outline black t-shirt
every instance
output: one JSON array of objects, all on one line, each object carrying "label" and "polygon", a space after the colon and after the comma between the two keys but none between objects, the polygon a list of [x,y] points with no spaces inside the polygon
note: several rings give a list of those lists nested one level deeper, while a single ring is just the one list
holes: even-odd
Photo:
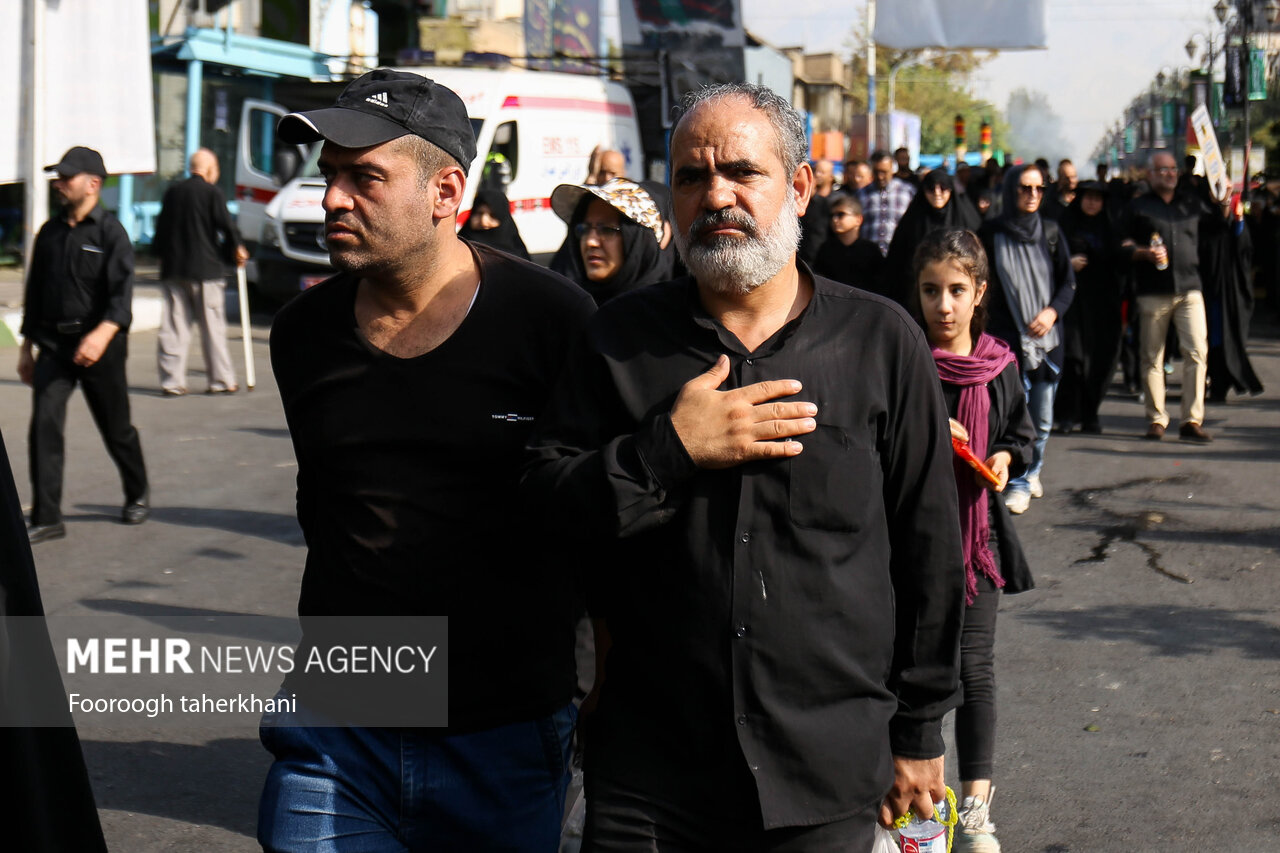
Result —
[{"label": "black t-shirt", "polygon": [[341,273],[301,295],[278,313],[271,332],[272,361],[299,465],[297,514],[309,548],[298,611],[305,621],[308,616],[445,615],[449,617],[450,731],[481,728],[545,714],[570,702],[575,682],[573,654],[574,592],[566,565],[537,548],[516,494],[523,448],[568,352],[594,308],[591,298],[571,283],[532,264],[481,246],[472,246],[481,271],[480,289],[466,319],[442,345],[420,357],[401,359],[377,350],[359,330],[353,313],[358,278]]}]

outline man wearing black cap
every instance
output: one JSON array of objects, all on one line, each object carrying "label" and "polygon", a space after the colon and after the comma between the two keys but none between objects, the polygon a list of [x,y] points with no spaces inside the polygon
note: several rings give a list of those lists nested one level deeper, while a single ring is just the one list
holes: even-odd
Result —
[{"label": "man wearing black cap", "polygon": [[18,372],[20,379],[33,387],[34,404],[29,436],[29,451],[33,496],[29,538],[32,544],[66,536],[61,511],[66,406],[69,396],[78,383],[122,479],[125,500],[121,522],[140,525],[149,516],[148,485],[138,434],[131,422],[125,370],[134,272],[132,246],[126,231],[115,218],[97,206],[106,172],[100,153],[87,147],[71,147],[58,164],[46,168],[58,174],[52,185],[64,201],[64,210],[42,227],[34,243],[26,284]]},{"label": "man wearing black cap", "polygon": [[[378,69],[349,84],[333,107],[284,117],[278,133],[286,143],[325,142],[318,164],[325,179],[326,242],[338,274],[296,298],[277,315],[271,334],[272,360],[298,462],[298,518],[309,546],[299,606],[306,645],[319,646],[312,629],[324,616],[448,616],[448,727],[392,730],[343,717],[346,727],[321,727],[332,719],[300,693],[298,712],[263,721],[263,742],[276,758],[263,791],[258,837],[265,850],[556,850],[567,782],[570,736],[574,723],[574,589],[564,564],[540,553],[516,494],[522,449],[569,348],[593,307],[587,294],[539,267],[456,237],[456,220],[476,146],[466,108],[455,93],[418,75]],[[296,670],[283,687],[292,694],[301,676]]]}]

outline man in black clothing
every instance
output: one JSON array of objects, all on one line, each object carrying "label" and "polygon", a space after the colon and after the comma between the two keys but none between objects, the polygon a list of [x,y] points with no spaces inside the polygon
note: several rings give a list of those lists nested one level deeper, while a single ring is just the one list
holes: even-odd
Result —
[{"label": "man in black clothing", "polygon": [[[1138,307],[1141,319],[1141,351],[1148,439],[1161,440],[1170,422],[1165,403],[1164,349],[1170,322],[1175,326],[1184,363],[1181,397],[1180,439],[1202,443],[1213,440],[1204,428],[1208,343],[1207,317],[1199,268],[1199,246],[1202,228],[1222,228],[1223,213],[1193,193],[1176,191],[1178,176],[1174,155],[1159,151],[1152,155],[1147,177],[1152,190],[1130,202],[1126,215],[1123,245],[1132,260]],[[1158,235],[1159,246],[1152,241]]]},{"label": "man in black clothing", "polygon": [[806,263],[812,265],[816,259],[819,251],[830,235],[830,212],[829,201],[834,185],[834,166],[831,160],[821,159],[816,161],[813,168],[815,181],[814,192],[809,205],[801,219],[801,239],[799,255]]},{"label": "man in black clothing", "polygon": [[149,515],[147,478],[138,435],[131,422],[125,370],[134,273],[132,245],[125,230],[116,219],[98,206],[102,183],[107,174],[100,153],[86,147],[72,147],[50,171],[58,172],[53,185],[65,203],[64,210],[42,226],[34,244],[26,283],[18,371],[20,379],[33,387],[33,412],[29,435],[29,458],[33,492],[29,536],[32,544],[66,536],[61,513],[66,405],[77,383],[82,387],[89,409],[121,476],[125,500],[121,522],[140,525]]},{"label": "man in black clothing", "polygon": [[566,566],[531,545],[532,531],[516,502],[523,447],[571,343],[594,307],[589,295],[529,262],[458,239],[455,221],[476,147],[465,106],[455,93],[419,75],[383,69],[352,81],[332,108],[288,115],[280,124],[280,137],[291,144],[325,140],[318,164],[325,179],[326,242],[338,274],[301,295],[278,313],[271,334],[272,361],[298,463],[298,516],[308,547],[299,606],[306,644],[318,649],[311,627],[337,616],[448,616],[448,728],[324,727],[324,710],[300,698],[298,712],[264,721],[261,739],[275,757],[260,803],[259,839],[265,850],[556,850],[569,774],[569,741],[575,720],[574,593]]},{"label": "man in black clothing", "polygon": [[890,301],[817,277],[796,260],[799,216],[813,191],[802,120],[789,104],[765,87],[735,82],[691,94],[672,135],[672,182],[679,249],[693,276],[627,294],[601,309],[568,365],[534,439],[524,485],[550,534],[598,544],[588,563],[599,568],[600,610],[613,634],[601,694],[587,734],[587,846],[596,850],[653,850],[658,838],[688,850],[868,850],[877,818],[886,825],[910,806],[926,816],[943,796],[941,718],[955,704],[963,573],[947,417],[930,354],[919,328]]},{"label": "man in black clothing", "polygon": [[911,156],[909,150],[904,147],[900,147],[894,151],[894,160],[897,166],[897,170],[894,177],[909,183],[914,187],[919,187],[920,179],[911,168],[910,162]]},{"label": "man in black clothing", "polygon": [[1078,180],[1077,172],[1072,160],[1064,159],[1059,162],[1057,180],[1050,185],[1048,172],[1043,172],[1043,178],[1047,186],[1040,210],[1041,216],[1058,222],[1075,197]]},{"label": "man in black clothing", "polygon": [[165,301],[158,341],[158,363],[162,393],[167,396],[186,395],[186,362],[192,323],[199,324],[210,394],[231,393],[238,389],[226,341],[225,290],[226,267],[232,262],[242,266],[250,255],[239,239],[218,184],[219,170],[217,158],[210,149],[200,148],[190,157],[190,177],[170,187],[165,193],[152,244],[161,260],[161,276],[164,283]]}]

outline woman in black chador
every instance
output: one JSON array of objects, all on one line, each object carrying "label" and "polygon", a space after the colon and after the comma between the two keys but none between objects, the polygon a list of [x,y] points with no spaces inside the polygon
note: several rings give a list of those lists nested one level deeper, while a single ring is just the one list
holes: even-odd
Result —
[{"label": "woman in black chador", "polygon": [[1253,249],[1250,234],[1237,209],[1235,217],[1221,227],[1202,233],[1199,249],[1199,262],[1205,298],[1209,337],[1208,370],[1208,398],[1210,402],[1225,403],[1229,390],[1239,393],[1261,394],[1263,387],[1251,365],[1246,348],[1254,300],[1252,267]]},{"label": "woman in black chador", "polygon": [[909,306],[915,286],[912,264],[916,249],[930,231],[944,229],[961,229],[977,232],[981,225],[981,219],[973,206],[966,200],[954,194],[954,179],[941,169],[930,171],[922,180],[919,188],[896,227],[885,262],[884,278],[888,294],[904,306]]},{"label": "woman in black chador", "polygon": [[1070,255],[1076,282],[1076,295],[1064,319],[1065,351],[1062,377],[1055,403],[1055,418],[1060,431],[1069,432],[1078,425],[1084,432],[1101,433],[1098,412],[1116,365],[1122,330],[1123,277],[1121,263],[1117,250],[1122,237],[1105,207],[1109,188],[1097,180],[1080,183],[1075,198],[1063,215],[1060,224]]},{"label": "woman in black chador", "polygon": [[468,220],[459,230],[460,236],[472,242],[484,244],[526,260],[531,259],[511,214],[508,198],[500,191],[493,189],[482,189],[477,191]]}]

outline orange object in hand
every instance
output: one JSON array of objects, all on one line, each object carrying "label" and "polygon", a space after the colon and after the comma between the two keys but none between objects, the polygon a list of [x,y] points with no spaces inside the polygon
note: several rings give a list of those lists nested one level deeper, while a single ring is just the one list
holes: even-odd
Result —
[{"label": "orange object in hand", "polygon": [[954,452],[995,487],[1000,488],[999,477],[980,459],[973,453],[967,442],[953,436],[951,440]]}]

